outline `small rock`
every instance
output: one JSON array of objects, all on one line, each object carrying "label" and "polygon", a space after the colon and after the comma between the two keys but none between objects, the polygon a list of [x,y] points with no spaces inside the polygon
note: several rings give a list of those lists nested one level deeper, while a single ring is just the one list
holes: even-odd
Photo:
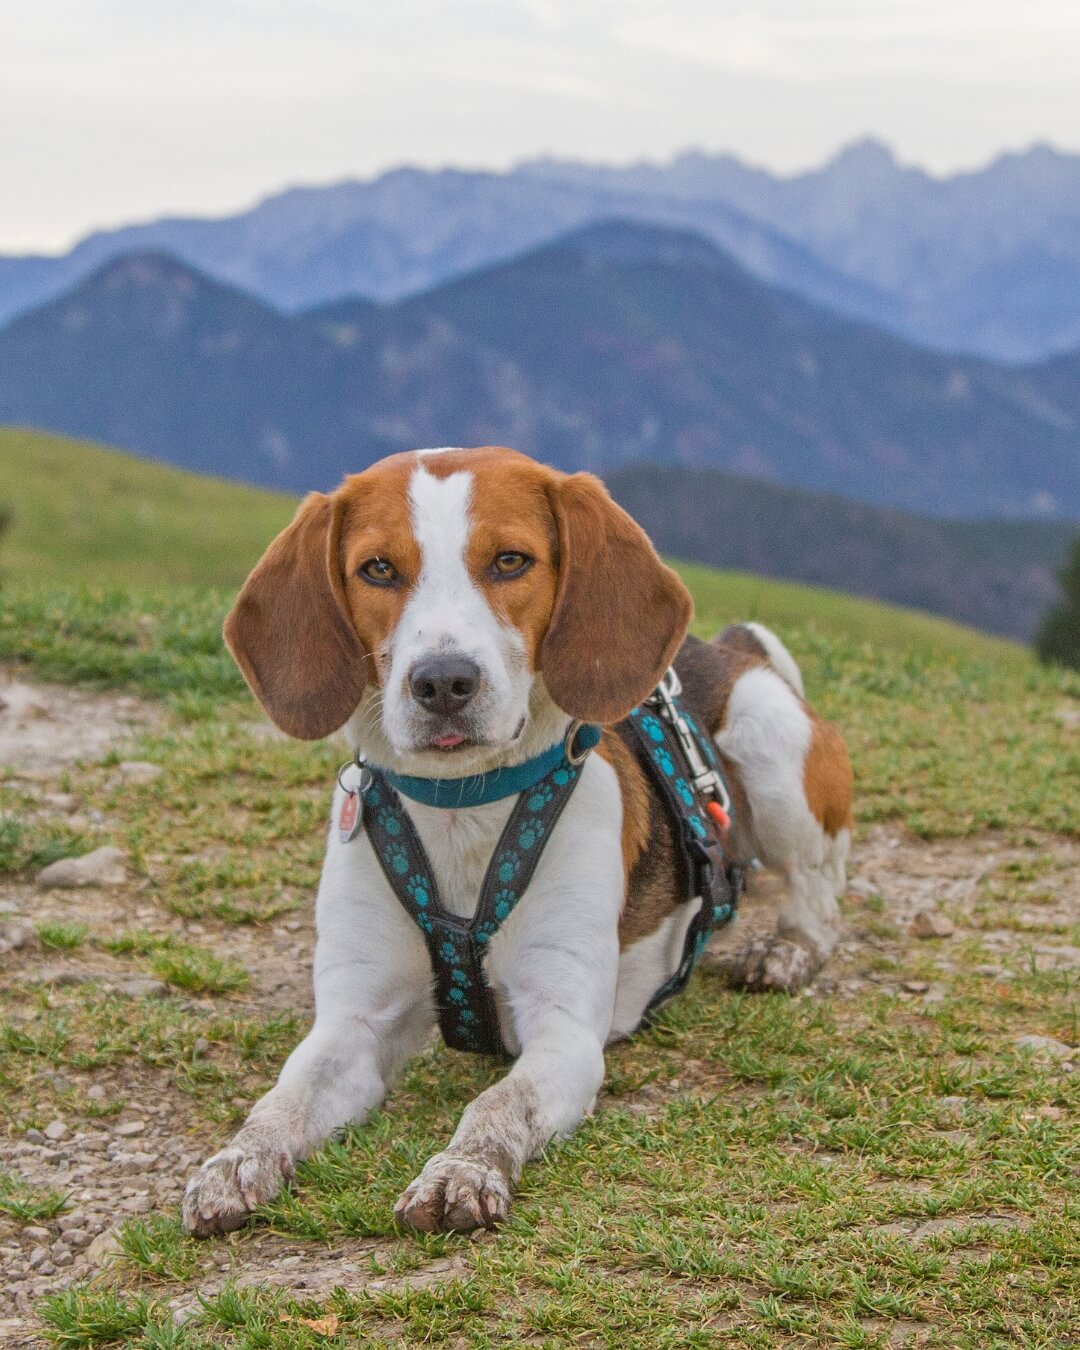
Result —
[{"label": "small rock", "polygon": [[72,1264],[73,1258],[73,1254],[71,1248],[66,1244],[62,1242],[56,1242],[51,1249],[51,1257],[56,1266],[60,1267],[64,1267]]},{"label": "small rock", "polygon": [[32,1270],[40,1270],[45,1264],[49,1262],[49,1253],[47,1248],[39,1245],[32,1250],[29,1257],[28,1264]]},{"label": "small rock", "polygon": [[65,1231],[64,1236],[67,1243],[73,1250],[80,1251],[89,1246],[93,1239],[89,1231],[84,1228],[73,1228]]},{"label": "small rock", "polygon": [[69,814],[75,811],[80,804],[79,799],[75,794],[67,793],[44,793],[40,799],[43,805],[51,807],[54,811],[65,814]]},{"label": "small rock", "polygon": [[70,1132],[69,1127],[61,1120],[55,1119],[46,1126],[44,1134],[47,1139],[53,1142],[58,1142],[66,1138]]},{"label": "small rock", "polygon": [[947,1110],[954,1111],[961,1111],[969,1105],[969,1099],[962,1096],[954,1095],[939,1098],[938,1105]]},{"label": "small rock", "polygon": [[47,1229],[40,1226],[28,1226],[23,1228],[22,1235],[26,1240],[39,1244],[52,1240],[53,1234]]},{"label": "small rock", "polygon": [[14,921],[0,925],[0,952],[20,950],[31,944],[37,938],[32,926],[23,922]]},{"label": "small rock", "polygon": [[126,997],[133,999],[138,999],[146,997],[162,997],[168,994],[168,988],[165,983],[150,976],[136,975],[119,981],[115,986],[117,992]]},{"label": "small rock", "polygon": [[99,1084],[94,1084],[87,1090],[86,1095],[89,1100],[99,1102],[105,1099],[107,1095],[105,1088]]},{"label": "small rock", "polygon": [[121,1175],[136,1175],[149,1169],[157,1162],[157,1155],[142,1151],[120,1155],[115,1161],[117,1168]]},{"label": "small rock", "polygon": [[147,1194],[141,1194],[122,1200],[119,1207],[126,1212],[133,1214],[147,1214],[155,1207],[152,1198]]},{"label": "small rock", "polygon": [[81,857],[61,859],[47,866],[38,874],[37,883],[44,888],[71,888],[89,886],[118,885],[126,880],[123,851],[113,846],[103,846]]},{"label": "small rock", "polygon": [[1080,709],[1065,707],[1055,710],[1054,717],[1066,727],[1071,729],[1080,728]]},{"label": "small rock", "polygon": [[43,695],[31,687],[23,684],[13,683],[0,689],[0,709],[5,715],[20,721],[38,717],[47,717],[49,713],[48,703]]},{"label": "small rock", "polygon": [[33,1127],[26,1129],[25,1136],[30,1143],[37,1144],[42,1144],[46,1142],[44,1134],[39,1130]]},{"label": "small rock", "polygon": [[117,1244],[117,1231],[111,1228],[105,1230],[94,1239],[86,1249],[86,1258],[93,1266],[102,1266],[119,1253],[120,1249]]},{"label": "small rock", "polygon": [[142,1133],[146,1127],[145,1121],[141,1120],[131,1120],[117,1125],[114,1131],[116,1135],[123,1137],[131,1137]]},{"label": "small rock", "polygon": [[911,923],[910,930],[914,936],[924,939],[949,937],[955,933],[955,925],[947,916],[936,910],[924,909],[917,913]]},{"label": "small rock", "polygon": [[163,771],[161,766],[145,761],[123,761],[117,767],[117,776],[122,782],[134,784],[145,784],[153,781],[161,775]]},{"label": "small rock", "polygon": [[917,980],[908,980],[903,983],[903,988],[908,992],[915,994],[926,993],[929,988],[928,982]]},{"label": "small rock", "polygon": [[86,984],[98,978],[100,973],[87,970],[56,965],[45,965],[31,971],[27,978],[29,982],[45,984],[57,987],[65,987]]},{"label": "small rock", "polygon": [[1017,1048],[1023,1050],[1029,1050],[1036,1059],[1068,1060],[1077,1052],[1073,1048],[1059,1041],[1049,1037],[1038,1035],[1025,1035],[1018,1038],[1015,1042]]}]

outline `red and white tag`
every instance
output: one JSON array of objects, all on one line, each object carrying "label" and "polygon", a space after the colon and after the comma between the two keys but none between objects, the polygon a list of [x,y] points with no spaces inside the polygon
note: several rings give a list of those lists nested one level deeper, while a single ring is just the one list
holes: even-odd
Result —
[{"label": "red and white tag", "polygon": [[339,839],[343,844],[351,842],[358,834],[362,826],[362,798],[360,792],[356,789],[347,789],[339,812],[338,823]]}]

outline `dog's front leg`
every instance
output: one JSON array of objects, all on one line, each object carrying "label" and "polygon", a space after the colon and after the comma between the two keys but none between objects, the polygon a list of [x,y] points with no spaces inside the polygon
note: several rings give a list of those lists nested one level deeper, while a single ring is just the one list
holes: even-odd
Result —
[{"label": "dog's front leg", "polygon": [[298,1162],[348,1123],[362,1123],[383,1099],[386,1089],[407,1059],[423,1047],[434,1023],[428,958],[419,932],[389,896],[389,906],[360,907],[353,898],[356,890],[340,878],[342,849],[332,849],[319,898],[319,937],[315,962],[316,1019],[312,1030],[289,1057],[274,1088],[258,1102],[230,1144],[205,1162],[188,1182],[183,1201],[183,1221],[188,1230],[203,1237],[241,1227],[253,1209],[273,1198]]},{"label": "dog's front leg", "polygon": [[203,1237],[241,1227],[253,1210],[274,1197],[297,1163],[348,1123],[361,1123],[382,1100],[387,1086],[403,1060],[420,1048],[430,1031],[431,1019],[426,1008],[390,1010],[382,1017],[321,1018],[288,1059],[274,1088],[255,1105],[243,1126],[226,1147],[207,1160],[189,1180],[183,1200],[183,1221],[188,1231]]},{"label": "dog's front leg", "polygon": [[553,1137],[569,1135],[591,1109],[604,1075],[603,1046],[594,1029],[553,1009],[506,1077],[482,1093],[467,1107],[446,1149],[433,1157],[396,1203],[395,1215],[401,1221],[424,1231],[454,1230],[467,1232],[497,1224],[508,1215],[512,1188],[526,1162],[537,1155]]}]

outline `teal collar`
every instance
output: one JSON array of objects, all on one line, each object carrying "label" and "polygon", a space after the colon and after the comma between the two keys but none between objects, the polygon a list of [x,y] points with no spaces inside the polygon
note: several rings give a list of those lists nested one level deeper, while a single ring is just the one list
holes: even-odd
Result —
[{"label": "teal collar", "polygon": [[384,776],[397,792],[413,800],[429,806],[450,809],[480,806],[522,793],[535,786],[564,760],[568,764],[577,764],[600,742],[601,729],[590,724],[574,723],[564,739],[538,755],[518,765],[498,769],[487,773],[452,779],[436,779],[397,774],[389,770],[383,770]]}]

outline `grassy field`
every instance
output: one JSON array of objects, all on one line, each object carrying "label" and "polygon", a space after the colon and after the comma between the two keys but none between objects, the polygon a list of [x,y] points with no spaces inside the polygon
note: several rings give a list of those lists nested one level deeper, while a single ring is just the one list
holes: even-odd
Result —
[{"label": "grassy field", "polygon": [[10,512],[11,524],[0,544],[0,580],[162,586],[177,584],[238,586],[267,540],[290,520],[296,502],[292,498],[231,483],[199,477],[112,450],[35,431],[0,427],[0,507]]},{"label": "grassy field", "polygon": [[[935,620],[798,587],[686,568],[703,634],[738,616],[775,625],[796,652],[814,703],[846,731],[858,775],[857,882],[845,906],[852,942],[814,998],[735,995],[706,969],[653,1030],[610,1053],[608,1083],[596,1117],[527,1171],[509,1225],[481,1240],[400,1233],[391,1222],[392,1201],[499,1067],[435,1048],[417,1060],[374,1121],[303,1165],[293,1189],[239,1235],[202,1245],[181,1235],[173,1194],[118,1226],[119,1256],[98,1275],[39,1300],[40,1337],[58,1347],[614,1346],[1057,1347],[1076,1343],[1080,1316],[1080,1077],[1016,1048],[1026,1032],[1078,1045],[1077,965],[1047,963],[1042,948],[1080,949],[1075,865],[1080,829],[1079,677],[1040,670],[1023,650]],[[47,787],[84,798],[82,825],[41,808],[40,784],[10,775],[0,787],[0,886],[36,925],[36,944],[9,957],[0,989],[0,1121],[14,1160],[0,1176],[0,1247],[79,1208],[79,1185],[18,1178],[21,1141],[59,1116],[75,1131],[106,1131],[137,1113],[162,1147],[214,1148],[268,1084],[307,1021],[311,905],[337,748],[268,740],[218,637],[230,590],[290,508],[260,495],[243,534],[199,574],[220,590],[150,582],[134,545],[123,563],[141,583],[88,588],[32,530],[5,558],[11,580],[0,593],[0,658],[11,674],[139,694],[160,712],[126,752],[165,770],[147,785],[118,778],[116,759],[55,769]],[[125,886],[70,898],[32,888],[35,867],[104,842],[123,848],[132,877]],[[949,941],[914,942],[906,933],[908,891],[932,884],[944,858],[964,882],[932,892],[959,928]],[[175,490],[209,534],[242,490],[213,484],[216,516],[190,482]],[[118,993],[116,980],[157,980],[157,993]],[[283,1282],[279,1261],[296,1257],[308,1283]]]}]

